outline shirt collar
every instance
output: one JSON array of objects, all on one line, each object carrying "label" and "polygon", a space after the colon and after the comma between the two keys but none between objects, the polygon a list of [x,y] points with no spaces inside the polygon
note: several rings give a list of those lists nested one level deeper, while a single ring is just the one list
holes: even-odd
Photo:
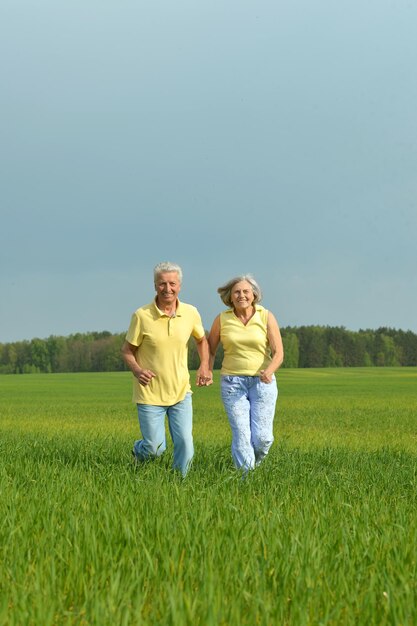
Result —
[{"label": "shirt collar", "polygon": [[[175,315],[172,317],[180,317],[182,314],[182,307],[180,302],[178,298],[176,304],[176,308]],[[156,303],[156,297],[154,298],[153,304],[156,311],[160,317],[168,317],[164,312],[159,309]]]}]

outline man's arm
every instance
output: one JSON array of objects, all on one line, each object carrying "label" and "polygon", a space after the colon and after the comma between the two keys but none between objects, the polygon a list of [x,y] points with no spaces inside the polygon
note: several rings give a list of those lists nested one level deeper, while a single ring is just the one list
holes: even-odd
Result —
[{"label": "man's arm", "polygon": [[136,359],[136,354],[137,346],[131,344],[126,340],[122,348],[122,355],[125,362],[128,367],[139,382],[141,384],[144,386],[148,385],[152,378],[156,376],[156,374],[150,370],[142,369],[138,363]]},{"label": "man's arm", "polygon": [[211,385],[213,381],[212,374],[209,369],[209,352],[208,343],[205,335],[202,339],[198,340],[196,338],[196,345],[200,360],[200,366],[197,371],[196,382],[197,386],[207,386]]}]

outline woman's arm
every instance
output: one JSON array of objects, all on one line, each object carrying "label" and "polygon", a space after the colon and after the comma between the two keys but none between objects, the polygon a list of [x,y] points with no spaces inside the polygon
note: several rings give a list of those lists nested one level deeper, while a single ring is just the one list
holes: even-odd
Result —
[{"label": "woman's arm", "polygon": [[277,321],[272,313],[268,311],[267,332],[268,341],[272,356],[271,362],[266,369],[260,372],[260,378],[262,382],[268,383],[272,383],[272,376],[277,369],[281,366],[284,357],[284,353],[282,339],[279,327]]},{"label": "woman's arm", "polygon": [[209,368],[212,372],[213,369],[215,357],[218,345],[220,341],[220,314],[215,319],[212,325],[208,338],[209,350],[210,354],[209,355]]}]

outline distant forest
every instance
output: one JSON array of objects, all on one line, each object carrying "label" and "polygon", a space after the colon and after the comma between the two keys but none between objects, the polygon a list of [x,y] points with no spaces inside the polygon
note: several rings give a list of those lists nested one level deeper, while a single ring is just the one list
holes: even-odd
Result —
[{"label": "distant forest", "polygon": [[[371,366],[417,366],[417,334],[412,332],[385,328],[374,330],[350,331],[343,327],[302,326],[281,328],[285,352],[284,367],[291,368],[346,367]],[[0,343],[0,374],[11,374],[124,371],[126,367],[121,356],[121,347],[124,341],[125,333],[113,334],[107,331],[74,334],[66,337],[51,336],[46,339],[35,339],[8,343]],[[194,340],[189,342],[189,368],[195,370],[198,366],[198,356]],[[221,346],[215,360],[215,368],[220,369],[222,358]]]}]

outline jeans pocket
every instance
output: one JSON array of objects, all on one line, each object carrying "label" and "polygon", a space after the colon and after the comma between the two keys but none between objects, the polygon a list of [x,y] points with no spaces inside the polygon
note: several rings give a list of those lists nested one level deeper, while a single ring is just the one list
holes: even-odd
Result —
[{"label": "jeans pocket", "polygon": [[231,376],[225,375],[227,376],[222,376],[221,381],[221,390],[222,396],[231,396],[235,395],[240,392],[241,386],[239,377],[235,376]]}]

